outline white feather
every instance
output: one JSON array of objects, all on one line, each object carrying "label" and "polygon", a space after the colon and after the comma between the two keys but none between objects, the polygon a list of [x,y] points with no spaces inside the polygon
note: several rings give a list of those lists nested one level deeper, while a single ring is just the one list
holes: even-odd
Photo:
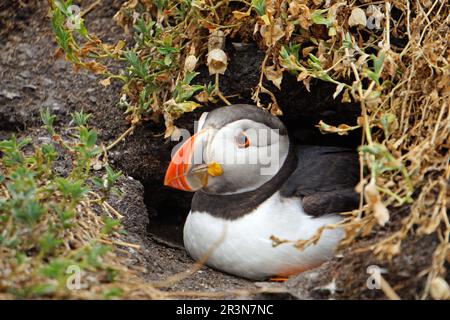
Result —
[{"label": "white feather", "polygon": [[317,244],[308,247],[302,251],[295,248],[292,243],[287,243],[274,247],[270,238],[273,235],[280,239],[294,240],[301,239],[309,239],[322,226],[338,222],[340,217],[332,215],[314,218],[305,214],[298,199],[292,198],[284,198],[277,192],[264,202],[254,211],[235,220],[228,220],[210,215],[204,212],[190,212],[184,227],[184,241],[186,249],[193,258],[199,260],[208,255],[206,264],[217,269],[249,279],[264,279],[272,276],[293,274],[316,266],[331,258],[337,245],[343,234],[342,229],[325,230]]},{"label": "white feather", "polygon": [[208,114],[208,112],[203,112],[200,117],[198,121],[198,125],[196,130],[196,134],[197,133],[202,130],[204,124]]}]

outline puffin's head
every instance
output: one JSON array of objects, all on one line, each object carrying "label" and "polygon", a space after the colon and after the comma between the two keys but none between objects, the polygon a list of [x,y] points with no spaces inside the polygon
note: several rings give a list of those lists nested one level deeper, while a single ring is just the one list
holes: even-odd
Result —
[{"label": "puffin's head", "polygon": [[268,181],[276,174],[283,164],[287,156],[289,148],[289,141],[286,128],[280,120],[261,108],[250,105],[234,105],[216,109],[211,112],[202,114],[196,134],[185,141],[175,153],[167,170],[164,183],[167,186],[186,191],[195,191],[201,189],[210,194],[229,194],[245,192],[256,189]]}]

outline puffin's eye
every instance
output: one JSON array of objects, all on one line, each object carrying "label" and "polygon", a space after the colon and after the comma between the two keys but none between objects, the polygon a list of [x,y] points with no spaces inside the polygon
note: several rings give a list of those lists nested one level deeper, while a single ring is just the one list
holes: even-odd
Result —
[{"label": "puffin's eye", "polygon": [[250,146],[250,141],[245,133],[242,132],[237,135],[239,136],[236,136],[236,143],[239,148],[246,148]]}]

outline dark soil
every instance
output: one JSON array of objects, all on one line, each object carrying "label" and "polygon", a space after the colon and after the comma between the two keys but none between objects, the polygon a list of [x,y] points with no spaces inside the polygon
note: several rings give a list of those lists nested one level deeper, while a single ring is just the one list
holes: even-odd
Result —
[{"label": "dark soil", "polygon": [[[46,1],[33,1],[23,7],[20,1],[0,0],[0,126],[0,140],[14,134],[32,136],[37,142],[43,134],[39,114],[42,107],[49,107],[57,117],[57,126],[62,129],[69,126],[70,114],[77,110],[83,110],[93,114],[91,123],[99,132],[99,140],[106,144],[112,141],[128,128],[122,112],[116,105],[120,95],[120,86],[114,83],[106,88],[100,85],[97,77],[82,71],[75,73],[68,62],[54,59],[55,45],[47,16]],[[163,187],[162,181],[174,143],[164,141],[160,134],[164,131],[163,124],[148,123],[136,128],[135,132],[109,154],[110,164],[124,171],[126,178],[121,179],[119,186],[124,194],[123,198],[115,200],[113,204],[125,217],[123,222],[128,234],[125,241],[140,244],[142,248],[139,252],[132,251],[135,265],[147,267],[147,272],[142,274],[143,281],[164,279],[173,274],[186,270],[193,262],[182,247],[181,232],[184,220],[189,210],[192,195]],[[359,298],[374,299],[385,298],[381,290],[368,290],[366,284],[368,266],[379,263],[369,254],[355,254],[351,248],[332,261],[316,269],[291,278],[285,283],[255,283],[219,272],[206,267],[176,285],[170,290],[196,290],[217,291],[233,289],[251,289],[260,286],[274,286],[286,289],[287,295],[265,297],[280,298]],[[356,147],[359,140],[359,132],[354,132],[346,137],[331,135],[321,135],[315,126],[321,120],[330,124],[355,123],[360,110],[354,104],[343,104],[331,97],[335,87],[325,83],[314,83],[309,93],[292,78],[285,76],[281,92],[273,88],[284,114],[282,118],[287,125],[294,142],[302,143]],[[406,241],[401,256],[395,259],[388,265],[379,265],[387,270],[386,278],[403,298],[416,298],[425,279],[416,277],[417,273],[430,264],[432,249],[436,243],[435,239],[428,238],[420,242]],[[229,43],[230,64],[226,74],[221,79],[221,87],[225,94],[240,94],[231,102],[250,103],[251,90],[257,83],[259,74],[258,67],[264,55],[252,44],[244,50],[237,51]],[[89,30],[97,34],[103,41],[111,42],[127,38],[121,29],[112,21],[112,17],[124,1],[105,0],[85,17]],[[193,122],[205,108],[185,116],[177,122],[177,126],[187,128],[192,132]],[[212,81],[204,70],[197,81],[204,82]],[[329,284],[335,278],[337,290],[329,290]]]}]

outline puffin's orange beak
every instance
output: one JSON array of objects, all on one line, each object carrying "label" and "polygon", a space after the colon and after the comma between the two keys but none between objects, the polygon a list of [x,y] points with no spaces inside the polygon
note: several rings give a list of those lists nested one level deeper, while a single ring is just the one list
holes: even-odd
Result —
[{"label": "puffin's orange beak", "polygon": [[196,170],[195,173],[192,169],[197,163],[194,162],[201,162],[202,154],[194,154],[194,152],[203,152],[203,138],[207,135],[206,131],[201,131],[191,137],[186,141],[183,144],[175,153],[167,169],[164,181],[164,185],[177,189],[185,191],[196,191],[206,185],[207,181],[207,176],[206,165],[204,170]]}]

